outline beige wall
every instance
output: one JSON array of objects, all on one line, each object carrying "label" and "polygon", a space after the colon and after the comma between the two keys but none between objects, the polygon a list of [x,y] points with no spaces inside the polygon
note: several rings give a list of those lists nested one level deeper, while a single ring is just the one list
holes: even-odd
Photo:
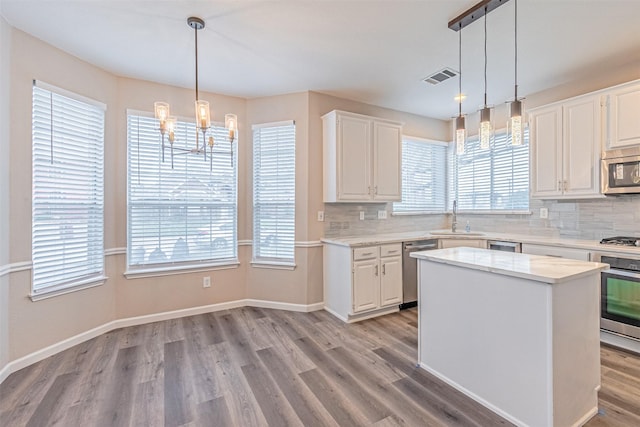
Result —
[{"label": "beige wall", "polygon": [[9,213],[10,200],[9,191],[9,172],[10,158],[8,154],[10,150],[10,122],[9,118],[10,104],[9,78],[10,70],[10,42],[11,32],[10,27],[0,15],[0,154],[0,192],[0,370],[6,364],[9,359],[8,310],[8,290],[9,278],[8,274],[2,273],[3,269],[8,267],[10,257],[9,252],[9,232],[10,228]]}]

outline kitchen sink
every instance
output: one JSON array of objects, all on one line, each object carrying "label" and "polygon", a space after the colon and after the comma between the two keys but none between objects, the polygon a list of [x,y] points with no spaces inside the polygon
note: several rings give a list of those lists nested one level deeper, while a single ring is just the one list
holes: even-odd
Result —
[{"label": "kitchen sink", "polygon": [[430,231],[429,233],[434,236],[484,236],[485,234],[486,233],[478,232],[467,232],[463,230],[461,231],[456,231],[454,232],[450,230],[438,230],[434,231]]}]

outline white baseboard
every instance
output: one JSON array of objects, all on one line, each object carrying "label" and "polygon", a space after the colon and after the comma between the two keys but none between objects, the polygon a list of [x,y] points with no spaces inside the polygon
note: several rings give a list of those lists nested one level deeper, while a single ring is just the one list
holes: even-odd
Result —
[{"label": "white baseboard", "polygon": [[287,303],[264,300],[246,299],[244,304],[247,306],[253,307],[273,309],[277,309],[289,311],[302,312],[310,312],[324,309],[324,302],[317,303],[308,305],[300,304]]},{"label": "white baseboard", "polygon": [[348,318],[342,316],[335,311],[327,307],[324,307],[325,311],[329,312],[329,313],[346,323],[349,323],[349,319],[346,319]]},{"label": "white baseboard", "polygon": [[239,300],[190,308],[120,319],[109,322],[56,343],[10,362],[0,369],[0,384],[12,373],[67,349],[98,336],[116,329],[195,315],[214,312],[247,306],[254,307],[278,309],[290,311],[309,312],[324,309],[324,303],[319,303],[307,305],[276,302],[263,300],[244,299]]}]

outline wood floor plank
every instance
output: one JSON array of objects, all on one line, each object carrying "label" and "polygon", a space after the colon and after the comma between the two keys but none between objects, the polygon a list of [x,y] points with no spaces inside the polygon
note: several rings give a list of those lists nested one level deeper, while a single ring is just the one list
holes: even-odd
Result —
[{"label": "wood floor plank", "polygon": [[236,317],[231,313],[227,313],[218,317],[226,341],[231,344],[231,349],[236,359],[236,363],[240,366],[251,364],[256,362],[256,356],[251,344],[242,329]]},{"label": "wood floor plank", "polygon": [[296,340],[296,343],[320,370],[338,386],[354,405],[364,414],[365,414],[370,422],[376,422],[392,414],[392,411],[379,399],[374,396],[360,385],[353,376],[337,363],[315,343],[307,337]]},{"label": "wood floor plank", "polygon": [[100,417],[101,420],[108,420],[109,426],[128,426],[130,422],[134,395],[134,382],[136,379],[136,372],[138,361],[138,346],[133,346],[120,349],[106,387],[108,391],[103,406]]},{"label": "wood floor plank", "polygon": [[286,398],[265,370],[260,365],[248,364],[241,368],[263,413],[269,426],[277,427],[280,426],[303,426],[302,422],[297,416],[289,404]]},{"label": "wood floor plank", "polygon": [[392,386],[385,376],[379,373],[379,367],[382,363],[373,365],[363,365],[366,361],[355,354],[353,354],[341,347],[330,350],[329,351],[335,360],[351,373],[359,382],[363,383],[368,390],[376,395],[380,400],[384,401],[395,409],[395,414],[394,422],[400,421],[409,426],[415,425],[444,426],[441,422],[419,406],[415,404],[396,388]]},{"label": "wood floor plank", "polygon": [[224,391],[225,402],[229,405],[230,415],[234,426],[262,426],[268,424],[251,389],[245,378],[237,359],[232,351],[232,343],[226,341],[210,347],[215,365],[217,379]]},{"label": "wood floor plank", "polygon": [[305,427],[320,427],[337,425],[326,409],[317,400],[296,373],[288,367],[280,356],[281,354],[272,348],[260,350],[257,353],[263,363],[299,418]]},{"label": "wood floor plank", "polygon": [[314,369],[300,374],[300,376],[309,388],[341,427],[353,427],[369,425],[370,423],[364,415],[357,409],[348,404],[348,399],[323,376],[317,369]]},{"label": "wood floor plank", "polygon": [[54,381],[47,391],[45,395],[26,425],[26,427],[36,427],[46,425],[56,425],[62,415],[64,406],[59,403],[64,402],[63,397],[68,391],[73,381],[77,380],[77,373],[66,373],[56,377]]},{"label": "wood floor plank", "polygon": [[315,368],[315,366],[294,343],[289,336],[278,319],[274,319],[267,316],[256,321],[260,332],[267,336],[271,342],[273,347],[277,348],[280,356],[297,374]]},{"label": "wood floor plank", "polygon": [[156,379],[137,384],[136,388],[133,408],[131,418],[134,421],[129,425],[152,426],[161,426],[165,424],[164,411],[164,376]]},{"label": "wood floor plank", "polygon": [[202,426],[231,427],[234,425],[227,405],[224,396],[220,396],[220,397],[201,403],[197,406],[197,425]]},{"label": "wood floor plank", "polygon": [[188,395],[187,388],[187,384],[188,378],[186,374],[184,366],[185,360],[185,345],[184,341],[169,342],[165,344],[164,361],[165,359],[164,376],[164,412],[165,426],[168,427],[180,426],[192,421],[193,417],[189,402],[185,397]]}]

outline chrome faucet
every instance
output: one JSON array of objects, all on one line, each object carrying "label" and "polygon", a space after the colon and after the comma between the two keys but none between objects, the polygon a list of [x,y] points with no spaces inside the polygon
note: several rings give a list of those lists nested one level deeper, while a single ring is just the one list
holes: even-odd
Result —
[{"label": "chrome faucet", "polygon": [[455,233],[457,228],[457,200],[454,200],[453,203],[452,214],[453,212],[452,225],[452,232]]}]

